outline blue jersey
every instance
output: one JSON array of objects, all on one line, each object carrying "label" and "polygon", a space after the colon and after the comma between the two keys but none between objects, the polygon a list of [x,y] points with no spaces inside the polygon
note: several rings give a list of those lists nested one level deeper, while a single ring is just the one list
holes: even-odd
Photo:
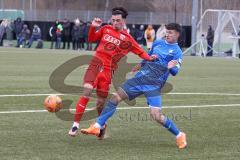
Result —
[{"label": "blue jersey", "polygon": [[[182,61],[182,52],[180,48],[177,43],[169,44],[166,40],[160,39],[162,40],[158,40],[154,41],[154,42],[150,51],[149,50],[149,55],[157,55],[158,59],[156,61],[152,62],[148,61],[144,61],[142,62],[142,66],[140,70],[136,75],[135,77],[147,76],[148,77],[152,79],[154,79],[155,83],[165,83],[170,73],[173,75],[176,75],[181,65]],[[167,69],[168,63],[172,60],[177,60],[178,62],[177,66],[176,66],[169,70]]]},{"label": "blue jersey", "polygon": [[[177,43],[171,44],[168,43],[164,40],[158,40],[153,43],[153,44],[152,48],[149,53],[149,55],[153,55],[154,54],[158,56],[158,59],[152,62],[147,61],[143,61],[142,63],[142,67],[141,68],[134,77],[126,81],[121,87],[128,97],[129,101],[143,94],[146,97],[148,105],[151,107],[157,107],[161,108],[161,89],[164,85],[169,75],[170,74],[175,75],[177,74],[179,69],[182,62],[182,52]],[[170,69],[167,68],[168,64],[171,60],[177,60],[178,64],[174,67]]]}]

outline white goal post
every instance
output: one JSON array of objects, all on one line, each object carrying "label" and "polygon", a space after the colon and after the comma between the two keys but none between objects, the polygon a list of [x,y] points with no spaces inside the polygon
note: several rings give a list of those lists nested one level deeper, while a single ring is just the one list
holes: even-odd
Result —
[{"label": "white goal post", "polygon": [[236,57],[237,52],[238,48],[236,44],[237,44],[237,42],[240,37],[238,33],[240,29],[240,10],[222,10],[212,9],[208,9],[204,11],[204,12],[201,16],[199,21],[197,25],[197,42],[195,43],[189,48],[185,51],[185,53],[191,50],[195,47],[195,49],[197,45],[197,55],[201,55],[205,56],[207,52],[207,46],[206,39],[204,39],[202,35],[206,36],[207,30],[209,25],[211,25],[215,31],[214,34],[214,43],[213,52],[215,56],[223,55],[224,54],[226,50],[231,50],[232,54],[231,57]]}]

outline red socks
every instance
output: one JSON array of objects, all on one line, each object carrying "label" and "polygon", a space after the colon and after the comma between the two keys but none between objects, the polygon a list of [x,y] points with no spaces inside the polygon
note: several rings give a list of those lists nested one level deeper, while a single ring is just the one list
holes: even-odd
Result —
[{"label": "red socks", "polygon": [[79,123],[84,112],[86,108],[87,104],[89,100],[89,98],[87,97],[80,97],[76,105],[76,111],[74,117],[74,122],[75,122]]}]

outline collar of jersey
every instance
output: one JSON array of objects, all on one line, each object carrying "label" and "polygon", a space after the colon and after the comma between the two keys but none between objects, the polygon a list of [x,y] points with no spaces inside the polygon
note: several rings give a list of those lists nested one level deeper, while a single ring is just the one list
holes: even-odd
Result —
[{"label": "collar of jersey", "polygon": [[179,44],[177,42],[175,43],[169,43],[165,40],[164,40],[166,44],[173,45]]}]

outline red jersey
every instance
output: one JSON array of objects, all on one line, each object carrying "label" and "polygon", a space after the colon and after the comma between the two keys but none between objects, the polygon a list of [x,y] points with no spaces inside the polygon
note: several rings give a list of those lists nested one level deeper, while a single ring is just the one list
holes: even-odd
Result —
[{"label": "red jersey", "polygon": [[91,25],[89,30],[88,41],[91,42],[99,41],[99,45],[96,51],[95,57],[99,58],[102,62],[104,67],[115,70],[117,68],[117,64],[123,56],[124,56],[130,52],[132,52],[137,55],[146,60],[150,60],[150,56],[142,49],[136,41],[132,38],[130,34],[128,34],[126,30],[118,31],[117,31],[110,25],[106,25],[102,27],[97,31],[96,31],[94,26]]}]

